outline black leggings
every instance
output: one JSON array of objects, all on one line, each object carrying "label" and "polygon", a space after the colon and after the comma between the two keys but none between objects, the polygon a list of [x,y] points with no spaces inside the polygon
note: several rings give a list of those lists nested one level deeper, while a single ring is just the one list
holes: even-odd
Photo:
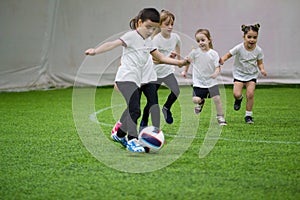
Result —
[{"label": "black leggings", "polygon": [[158,101],[157,89],[156,84],[152,83],[148,83],[141,86],[141,93],[143,92],[147,100],[147,102],[145,106],[143,111],[143,115],[142,119],[144,122],[144,123],[148,124],[148,119],[150,112],[151,114],[152,125],[158,128],[160,127],[160,111]]},{"label": "black leggings", "polygon": [[125,99],[127,106],[122,115],[120,121],[122,125],[118,131],[117,136],[122,138],[123,137],[128,133],[128,138],[129,140],[138,137],[137,132],[137,121],[141,114],[140,107],[140,96],[141,98],[140,92],[140,88],[133,82],[116,82],[118,88],[122,94]]},{"label": "black leggings", "polygon": [[[159,88],[162,83],[165,83],[167,86],[171,91],[164,105],[164,107],[165,107],[170,110],[172,105],[173,105],[180,93],[180,91],[177,80],[176,79],[174,74],[171,74],[163,78],[159,78],[156,82],[146,84],[146,85],[142,86],[142,90],[145,95],[147,99],[147,103],[145,107],[144,107],[142,119],[145,123],[148,123],[149,114],[151,113],[151,117],[153,126],[155,126],[159,128],[160,122],[160,117],[157,92]],[[143,90],[143,87],[147,87],[145,88]],[[150,108],[152,109],[150,112]]]}]

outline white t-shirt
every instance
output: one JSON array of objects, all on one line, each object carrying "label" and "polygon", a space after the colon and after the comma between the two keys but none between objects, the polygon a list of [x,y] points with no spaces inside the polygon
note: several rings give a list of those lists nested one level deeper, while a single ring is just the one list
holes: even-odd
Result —
[{"label": "white t-shirt", "polygon": [[259,60],[263,59],[264,55],[262,50],[257,44],[255,49],[251,51],[246,50],[244,46],[244,42],[236,46],[229,51],[232,56],[235,56],[233,75],[234,79],[237,79],[241,81],[248,81],[252,79],[257,79],[257,78],[259,74],[259,69],[257,65],[257,60]]},{"label": "white t-shirt", "polygon": [[[181,41],[179,35],[175,33],[171,33],[170,38],[164,38],[159,32],[153,39],[153,44],[159,51],[160,52],[166,56],[170,56],[170,55],[173,50],[174,52],[177,45],[181,46]],[[164,64],[157,64],[159,65],[154,65],[154,68],[156,72],[158,78],[163,78],[169,75],[170,74],[174,73],[175,69],[176,68],[172,65]]]},{"label": "white t-shirt", "polygon": [[137,30],[133,30],[126,33],[119,38],[123,43],[123,53],[121,59],[121,65],[118,69],[115,79],[116,82],[122,82],[127,81],[136,83],[137,86],[140,87],[142,82],[143,76],[143,71],[145,70],[145,66],[150,66],[146,63],[152,58],[150,53],[156,49],[152,44],[152,40],[149,38],[145,39],[139,34]]},{"label": "white t-shirt", "polygon": [[156,81],[157,79],[157,75],[154,69],[154,65],[153,61],[152,56],[150,56],[147,62],[143,68],[142,70],[143,74],[142,72],[142,78],[141,83],[143,84]]},{"label": "white t-shirt", "polygon": [[192,60],[191,66],[193,67],[193,73],[192,71],[193,81],[193,86],[196,87],[205,88],[209,88],[213,86],[218,84],[218,83],[217,79],[214,79],[210,77],[215,71],[216,68],[220,66],[219,61],[219,57],[218,53],[214,50],[210,48],[207,52],[203,51],[198,47],[198,48],[194,49],[190,52],[189,56]]}]

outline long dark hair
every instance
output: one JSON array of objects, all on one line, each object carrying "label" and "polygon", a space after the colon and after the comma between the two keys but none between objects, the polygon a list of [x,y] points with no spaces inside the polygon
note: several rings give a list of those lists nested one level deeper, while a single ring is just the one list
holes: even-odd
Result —
[{"label": "long dark hair", "polygon": [[140,11],[138,15],[129,22],[129,25],[131,29],[135,30],[137,28],[137,24],[140,19],[143,22],[147,20],[149,20],[153,22],[159,23],[160,21],[160,15],[158,11],[154,8],[144,8],[144,9]]}]

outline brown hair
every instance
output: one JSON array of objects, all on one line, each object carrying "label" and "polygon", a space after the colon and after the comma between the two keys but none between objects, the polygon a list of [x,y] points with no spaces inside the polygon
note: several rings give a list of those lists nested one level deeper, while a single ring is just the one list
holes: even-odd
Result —
[{"label": "brown hair", "polygon": [[169,22],[173,22],[175,21],[175,17],[174,14],[171,13],[171,12],[164,10],[162,10],[160,14],[160,25],[165,21],[169,20],[167,21]]},{"label": "brown hair", "polygon": [[[166,10],[161,10],[160,14],[160,18],[159,25],[162,25],[162,23],[168,20],[168,22],[174,23],[175,19],[174,13],[173,15],[171,12],[170,12]],[[157,28],[152,35],[152,37],[153,37],[158,34],[161,30],[160,28]]]},{"label": "brown hair", "polygon": [[196,36],[198,33],[202,33],[203,34],[210,40],[209,46],[212,50],[213,48],[212,39],[210,33],[208,29],[198,29],[195,34],[195,39],[196,37]]}]

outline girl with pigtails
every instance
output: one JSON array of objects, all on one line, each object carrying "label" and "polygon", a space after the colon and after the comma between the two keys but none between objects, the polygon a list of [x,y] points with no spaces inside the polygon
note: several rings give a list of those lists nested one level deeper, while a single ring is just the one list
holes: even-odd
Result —
[{"label": "girl with pigtails", "polygon": [[234,110],[239,111],[243,97],[242,92],[244,85],[246,88],[246,105],[245,122],[250,124],[254,123],[252,115],[252,111],[254,102],[254,93],[259,72],[264,76],[268,75],[267,74],[264,68],[263,58],[264,58],[263,50],[257,45],[258,34],[260,26],[258,23],[254,25],[242,25],[241,29],[244,34],[243,37],[244,41],[233,48],[220,59],[220,64],[224,64],[224,62],[233,56],[235,56],[233,71],[234,84],[233,93],[235,100],[234,106]]}]

